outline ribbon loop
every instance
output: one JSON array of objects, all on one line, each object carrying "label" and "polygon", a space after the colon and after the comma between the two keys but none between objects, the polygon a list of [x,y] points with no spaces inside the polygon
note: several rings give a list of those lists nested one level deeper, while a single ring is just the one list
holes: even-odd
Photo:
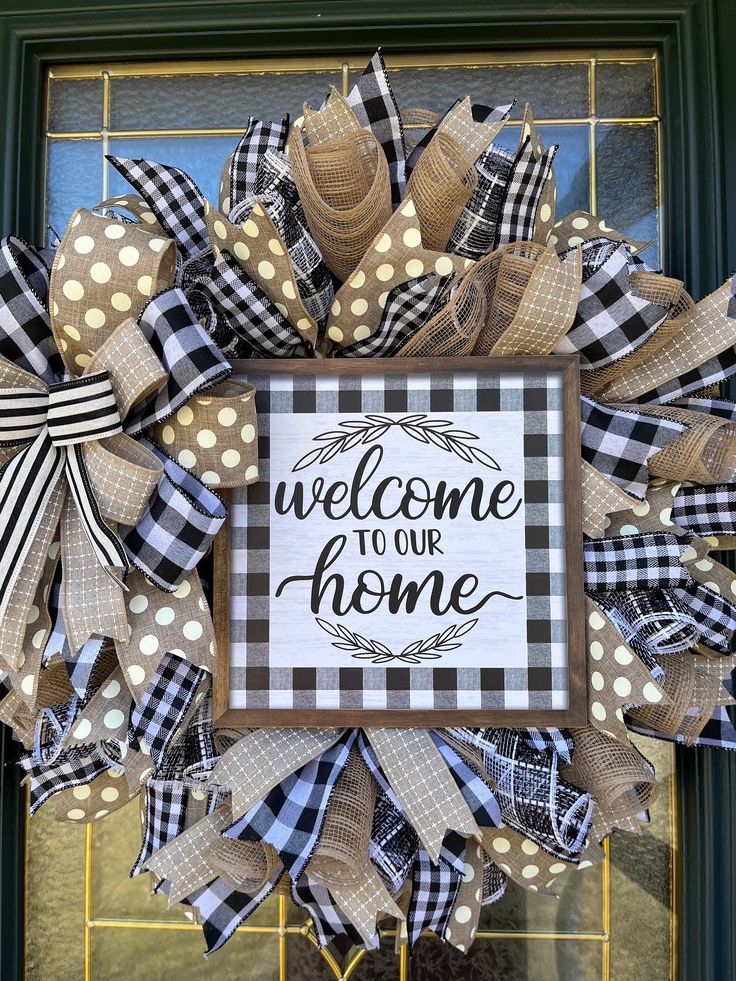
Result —
[{"label": "ribbon loop", "polygon": [[109,373],[103,371],[49,386],[47,422],[50,439],[55,447],[71,446],[92,440],[100,440],[122,432],[121,420],[116,404]]}]

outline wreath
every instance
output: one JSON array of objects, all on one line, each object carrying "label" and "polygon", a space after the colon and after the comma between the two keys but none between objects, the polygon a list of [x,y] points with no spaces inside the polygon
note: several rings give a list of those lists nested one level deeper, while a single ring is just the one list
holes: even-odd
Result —
[{"label": "wreath", "polygon": [[[510,878],[526,890],[553,895],[559,878],[602,860],[601,841],[618,828],[638,830],[658,792],[654,769],[628,738],[631,731],[684,744],[736,747],[730,716],[736,576],[711,553],[736,547],[736,405],[720,396],[719,384],[736,372],[736,278],[696,304],[678,281],[646,266],[644,247],[588,213],[555,217],[554,148],[544,149],[527,106],[518,150],[510,154],[493,141],[512,110],[457,100],[443,116],[398,107],[379,51],[346,99],[335,90],[294,124],[253,119],[225,165],[216,208],[184,172],[155,162],[109,157],[136,192],[76,211],[58,248],[37,250],[13,235],[0,241],[0,655],[3,692],[0,715],[20,740],[32,812],[52,800],[60,821],[97,821],[141,794],[144,839],[131,874],[151,871],[158,891],[199,911],[208,951],[217,950],[270,893],[287,893],[311,914],[320,946],[343,934],[357,947],[376,948],[384,915],[402,920],[396,943],[412,945],[428,929],[462,951],[473,943],[481,907],[500,899]],[[216,650],[206,582],[206,556],[227,512],[217,491],[259,479],[253,386],[232,378],[229,358],[547,355],[577,353],[580,363],[588,724],[575,729],[214,729],[211,695]],[[415,415],[396,421],[370,415],[319,436],[297,466],[311,467],[393,430],[494,469],[494,458],[449,423]],[[472,620],[398,650],[322,620],[329,642],[359,658],[418,662],[458,647]]]}]

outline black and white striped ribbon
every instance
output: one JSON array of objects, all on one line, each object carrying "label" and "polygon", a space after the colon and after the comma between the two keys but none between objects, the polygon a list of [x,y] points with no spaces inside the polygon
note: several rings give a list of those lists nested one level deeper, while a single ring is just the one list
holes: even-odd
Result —
[{"label": "black and white striped ribbon", "polygon": [[0,390],[0,446],[27,445],[0,470],[0,514],[3,518],[0,533],[0,615],[5,614],[13,590],[35,538],[50,497],[64,471],[82,523],[99,563],[109,572],[110,567],[128,570],[129,564],[124,548],[118,537],[108,526],[100,513],[85,465],[82,444],[121,433],[122,428],[109,375],[104,371],[50,386],[47,393]]}]

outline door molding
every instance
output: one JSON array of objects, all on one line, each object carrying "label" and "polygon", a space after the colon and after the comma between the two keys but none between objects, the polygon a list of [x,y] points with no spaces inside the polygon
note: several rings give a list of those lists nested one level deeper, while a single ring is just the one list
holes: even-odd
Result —
[{"label": "door molding", "polygon": [[[388,52],[566,47],[657,46],[662,58],[666,221],[665,229],[668,272],[683,279],[696,299],[715,289],[736,264],[736,116],[724,99],[735,78],[731,65],[736,38],[736,5],[730,0],[588,0],[562,5],[544,0],[464,0],[450,4],[445,0],[375,0],[361,6],[350,0],[157,0],[76,0],[75,4],[37,0],[0,0],[0,230],[13,230],[33,241],[41,235],[44,72],[54,64],[108,60],[280,56],[355,52],[368,57],[379,44]],[[736,754],[705,749],[677,749],[681,835],[680,976],[687,981],[731,981],[736,975]],[[23,978],[23,919],[22,914],[24,822],[17,764],[17,747],[6,730],[0,750],[0,953],[4,981]]]}]

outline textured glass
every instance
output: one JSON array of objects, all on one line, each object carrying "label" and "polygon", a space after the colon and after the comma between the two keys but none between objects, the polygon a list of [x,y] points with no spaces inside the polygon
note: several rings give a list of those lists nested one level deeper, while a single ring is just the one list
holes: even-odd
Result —
[{"label": "textured glass", "polygon": [[102,153],[100,140],[55,140],[48,143],[48,164],[46,193],[47,207],[47,222],[58,235],[62,238],[72,212],[80,206],[93,207],[102,200]]},{"label": "textured glass", "polygon": [[518,118],[523,114],[525,102],[530,102],[537,118],[553,118],[588,117],[588,64],[524,65],[433,68],[391,69],[388,61],[391,83],[401,108],[417,107],[440,112],[445,112],[455,98],[470,95],[474,102],[494,106],[516,101],[513,117]]},{"label": "textured glass", "polygon": [[80,979],[84,977],[84,895],[85,831],[83,827],[56,822],[52,805],[38,813],[29,823],[26,859],[26,981],[47,981],[51,978],[66,979]]},{"label": "textured glass", "polygon": [[641,117],[652,117],[656,112],[655,87],[655,67],[653,61],[640,61],[631,63],[599,62],[596,69],[597,81],[596,89],[597,101],[597,116],[604,118]]},{"label": "textured glass", "polygon": [[[412,960],[411,981],[476,981],[582,981],[601,981],[601,945],[594,941],[571,941],[507,939],[495,939],[490,942],[481,940],[474,943],[465,954],[448,945],[443,945],[436,937],[423,937],[417,944]],[[622,976],[619,981],[631,981]]]},{"label": "textured glass", "polygon": [[[111,139],[109,143],[109,153],[126,158],[143,158],[180,168],[192,178],[208,200],[217,203],[220,177],[225,160],[237,144],[237,136],[191,136],[187,137],[136,137]],[[111,196],[130,192],[131,186],[114,167],[108,164],[109,190]]]},{"label": "textured glass", "polygon": [[115,78],[111,79],[111,130],[127,130],[245,128],[250,114],[269,119],[279,119],[288,111],[293,119],[302,115],[304,101],[318,108],[332,84],[340,88],[340,74],[337,70],[328,72],[308,72],[202,76],[198,75]]},{"label": "textured glass", "polygon": [[98,132],[102,126],[103,83],[100,79],[50,79],[50,93],[49,116],[47,126],[48,132]]},{"label": "textured glass", "polygon": [[598,200],[597,213],[609,226],[640,240],[654,239],[654,243],[643,253],[648,265],[656,268],[659,262],[658,235],[656,124],[640,124],[635,125],[600,125],[596,127],[597,141],[597,178]]}]

